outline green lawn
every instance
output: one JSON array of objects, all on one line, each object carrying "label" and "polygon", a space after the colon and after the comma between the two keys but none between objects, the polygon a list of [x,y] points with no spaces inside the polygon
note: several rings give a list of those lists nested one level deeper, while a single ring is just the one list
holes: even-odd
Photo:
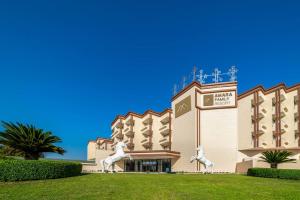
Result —
[{"label": "green lawn", "polygon": [[240,175],[195,175],[149,174],[90,174],[77,177],[53,180],[21,182],[15,183],[0,183],[0,199],[19,200],[27,199],[34,200],[38,200],[51,199],[60,200],[78,199],[91,200],[95,199],[99,200],[104,199],[124,199],[128,200],[133,199],[141,200],[146,199],[156,200],[165,199],[223,199],[256,199],[264,199],[268,200],[279,199],[300,199],[300,181],[271,179],[249,177]]}]

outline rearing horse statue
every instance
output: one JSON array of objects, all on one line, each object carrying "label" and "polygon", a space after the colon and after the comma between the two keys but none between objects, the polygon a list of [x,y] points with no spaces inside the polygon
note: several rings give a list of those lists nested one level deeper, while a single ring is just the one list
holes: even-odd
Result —
[{"label": "rearing horse statue", "polygon": [[132,156],[131,158],[130,154],[126,154],[124,151],[124,148],[128,146],[123,142],[122,143],[121,141],[117,143],[115,149],[115,154],[106,158],[107,159],[100,160],[101,168],[102,168],[102,172],[105,172],[109,170],[111,166],[111,172],[114,172],[114,164],[118,161],[124,158],[130,158],[128,159],[132,160]]},{"label": "rearing horse statue", "polygon": [[196,160],[203,164],[205,167],[206,170],[208,167],[211,168],[211,174],[213,170],[214,169],[212,169],[214,165],[214,163],[209,160],[205,157],[203,148],[201,145],[196,149],[198,153],[198,155],[192,156],[190,161],[191,163]]}]

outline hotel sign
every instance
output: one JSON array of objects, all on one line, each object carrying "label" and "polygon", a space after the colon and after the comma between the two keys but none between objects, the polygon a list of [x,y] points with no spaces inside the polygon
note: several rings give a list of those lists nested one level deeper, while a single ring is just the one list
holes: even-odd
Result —
[{"label": "hotel sign", "polygon": [[232,90],[230,91],[219,91],[206,93],[202,93],[199,91],[198,90],[196,95],[197,101],[197,107],[201,109],[212,109],[225,108],[229,108],[236,107],[237,103],[236,96],[236,90]]},{"label": "hotel sign", "polygon": [[175,105],[175,118],[176,118],[190,111],[191,111],[191,96],[189,96],[187,97]]}]

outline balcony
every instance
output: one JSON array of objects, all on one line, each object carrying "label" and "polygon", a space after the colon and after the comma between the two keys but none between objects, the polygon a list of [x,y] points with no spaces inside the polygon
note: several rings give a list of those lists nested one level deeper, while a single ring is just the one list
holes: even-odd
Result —
[{"label": "balcony", "polygon": [[115,136],[118,140],[119,139],[122,140],[124,136],[121,132],[119,133]]},{"label": "balcony", "polygon": [[266,116],[262,113],[259,113],[257,117],[256,116],[256,119],[254,115],[251,116],[253,122],[259,121],[265,117]]},{"label": "balcony", "polygon": [[149,137],[152,136],[153,132],[152,130],[146,130],[146,131],[142,133],[145,137]]},{"label": "balcony", "polygon": [[265,133],[265,131],[263,130],[259,130],[258,133],[254,134],[256,133],[252,132],[252,137],[259,137]]},{"label": "balcony", "polygon": [[164,125],[169,123],[171,119],[171,118],[172,117],[168,116],[164,118],[160,121],[163,125]]},{"label": "balcony", "polygon": [[286,134],[286,130],[285,129],[281,129],[281,131],[279,133],[275,131],[273,131],[273,135],[275,138],[277,134],[280,135],[284,134],[285,132]]},{"label": "balcony", "polygon": [[[286,100],[286,95],[282,94],[280,96],[280,103]],[[273,107],[276,103],[276,98],[274,97],[273,96],[272,101]]]},{"label": "balcony", "polygon": [[298,96],[294,96],[294,105],[298,105],[299,99],[299,97]]},{"label": "balcony", "polygon": [[123,129],[124,125],[122,122],[118,122],[116,125],[116,128],[121,129]]},{"label": "balcony", "polygon": [[153,143],[147,140],[144,142],[142,142],[142,146],[146,149],[150,149],[152,147]]},{"label": "balcony", "polygon": [[300,133],[299,130],[295,130],[295,138],[299,138],[300,137]]},{"label": "balcony", "polygon": [[131,142],[127,144],[127,148],[130,150],[134,149],[134,145],[135,146],[133,142]]},{"label": "balcony", "polygon": [[133,138],[134,136],[134,132],[133,131],[129,131],[125,133],[126,136],[130,138]]},{"label": "balcony", "polygon": [[253,107],[254,107],[263,103],[264,102],[264,98],[261,96],[259,96],[258,100],[259,101],[255,103],[253,98],[251,101],[252,108]]},{"label": "balcony", "polygon": [[166,135],[167,137],[170,133],[170,129],[166,129],[162,131],[161,130],[160,134],[165,137]]},{"label": "balcony", "polygon": [[143,124],[146,125],[152,125],[153,121],[154,120],[150,117],[149,117],[143,121]]},{"label": "balcony", "polygon": [[128,122],[127,120],[125,124],[128,126],[134,126],[135,121],[133,119],[129,119]]},{"label": "balcony", "polygon": [[165,148],[168,147],[170,147],[171,142],[170,144],[169,140],[165,139],[163,139],[159,141],[160,145]]},{"label": "balcony", "polygon": [[280,119],[285,117],[287,115],[283,112],[280,112],[280,114],[279,118],[275,115],[277,114],[273,114],[272,117],[273,121],[276,121],[277,118]]},{"label": "balcony", "polygon": [[294,120],[295,122],[299,120],[299,113],[297,112],[295,113],[294,114]]}]

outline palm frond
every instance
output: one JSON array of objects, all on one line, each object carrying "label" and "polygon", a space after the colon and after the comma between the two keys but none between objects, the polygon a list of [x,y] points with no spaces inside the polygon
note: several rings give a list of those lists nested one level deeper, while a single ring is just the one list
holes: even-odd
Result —
[{"label": "palm frond", "polygon": [[39,129],[31,125],[26,125],[19,123],[10,123],[2,121],[2,125],[5,131],[0,132],[0,144],[1,144],[24,154],[25,158],[32,159],[36,159],[43,155],[43,153],[48,152],[63,154],[66,153],[64,149],[53,144],[61,142],[61,140],[59,137],[55,136],[49,131],[43,131],[43,129]]}]

